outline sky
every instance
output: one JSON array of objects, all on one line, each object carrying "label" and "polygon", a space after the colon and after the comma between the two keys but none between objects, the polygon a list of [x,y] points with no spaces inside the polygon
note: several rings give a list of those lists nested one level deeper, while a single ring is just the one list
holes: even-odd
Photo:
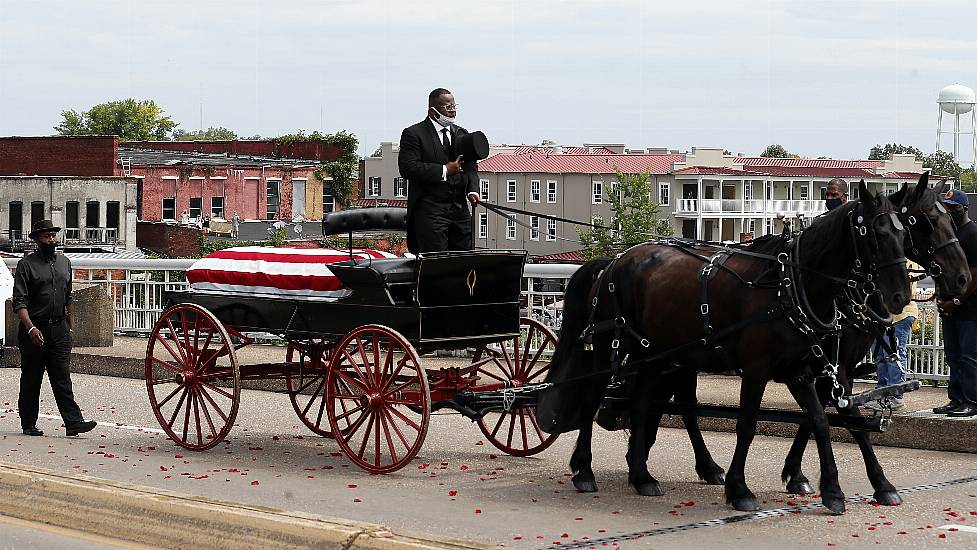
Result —
[{"label": "sky", "polygon": [[735,153],[757,154],[773,142],[804,156],[864,158],[876,143],[897,142],[935,150],[939,90],[954,82],[977,88],[977,2],[970,0],[737,1],[577,0],[456,0],[437,2],[406,0],[193,0],[64,0],[54,1],[0,0],[0,135],[52,135],[64,109],[83,111],[98,103],[130,97],[155,100],[186,131],[222,125],[242,135],[274,136],[299,130],[333,132],[343,129],[359,136],[361,154],[371,154],[382,141],[398,141],[403,128],[425,117],[428,91],[438,86],[452,90],[459,107],[458,123],[470,130],[483,130],[492,143],[536,144],[549,139],[561,144],[624,143],[630,148],[724,147]]}]

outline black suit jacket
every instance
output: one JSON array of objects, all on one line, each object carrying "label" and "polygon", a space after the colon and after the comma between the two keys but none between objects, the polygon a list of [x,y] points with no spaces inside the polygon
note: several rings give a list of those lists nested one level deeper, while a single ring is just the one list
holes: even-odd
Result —
[{"label": "black suit jacket", "polygon": [[476,159],[468,159],[463,161],[463,171],[447,177],[448,182],[442,181],[442,167],[458,156],[457,147],[459,137],[469,133],[463,128],[453,124],[448,127],[452,137],[452,149],[450,157],[444,150],[441,138],[428,117],[420,122],[404,129],[401,138],[398,162],[400,174],[408,180],[408,213],[407,228],[408,246],[412,247],[413,217],[419,213],[423,215],[437,215],[446,211],[451,204],[465,204],[465,196],[470,192],[479,193],[479,182]]}]

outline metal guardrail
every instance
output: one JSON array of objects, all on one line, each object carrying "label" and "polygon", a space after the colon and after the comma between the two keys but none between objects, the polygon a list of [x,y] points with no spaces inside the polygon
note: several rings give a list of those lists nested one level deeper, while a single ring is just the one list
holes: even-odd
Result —
[{"label": "metal guardrail", "polygon": [[[165,291],[186,290],[185,272],[195,260],[189,259],[114,259],[76,258],[72,260],[76,284],[97,284],[103,286],[115,304],[115,331],[131,333],[146,333],[150,331],[163,309]],[[573,264],[527,264],[524,271],[523,294],[526,302],[521,314],[532,317],[557,331],[562,321],[563,287],[579,266]],[[920,328],[912,333],[908,347],[908,370],[911,376],[923,379],[948,380],[948,371],[942,346],[942,334],[939,316],[934,305],[924,302],[921,306]],[[16,266],[17,258],[4,258],[5,263],[12,269]]]}]

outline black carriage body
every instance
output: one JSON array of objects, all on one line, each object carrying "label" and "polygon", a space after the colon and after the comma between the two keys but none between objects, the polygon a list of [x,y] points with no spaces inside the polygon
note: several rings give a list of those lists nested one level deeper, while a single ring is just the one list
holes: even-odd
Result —
[{"label": "black carriage body", "polygon": [[525,251],[478,250],[421,255],[415,259],[401,258],[358,260],[329,264],[329,268],[351,293],[334,301],[300,300],[285,298],[210,292],[179,291],[167,294],[171,303],[192,303],[210,310],[223,324],[241,332],[268,332],[290,340],[317,338],[337,339],[358,327],[368,324],[386,325],[399,332],[419,350],[450,349],[509,339],[519,334],[519,300],[523,267],[526,259]]}]

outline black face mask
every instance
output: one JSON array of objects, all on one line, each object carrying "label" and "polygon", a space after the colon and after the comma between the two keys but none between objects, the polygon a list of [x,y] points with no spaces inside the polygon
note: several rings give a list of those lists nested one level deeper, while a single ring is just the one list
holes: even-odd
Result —
[{"label": "black face mask", "polygon": [[56,244],[52,243],[39,243],[39,249],[45,254],[50,256],[56,254]]},{"label": "black face mask", "polygon": [[842,205],[845,202],[840,198],[825,198],[825,204],[828,211],[832,210]]},{"label": "black face mask", "polygon": [[962,210],[952,210],[948,212],[954,224],[957,228],[961,227],[966,221],[966,211]]}]

